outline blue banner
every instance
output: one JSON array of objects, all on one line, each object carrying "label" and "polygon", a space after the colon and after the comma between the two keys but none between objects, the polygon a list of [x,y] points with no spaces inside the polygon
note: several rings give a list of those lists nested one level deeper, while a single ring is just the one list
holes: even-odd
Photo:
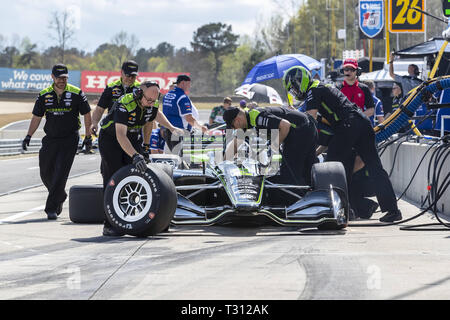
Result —
[{"label": "blue banner", "polygon": [[[22,91],[24,92],[29,91],[38,92],[50,86],[53,82],[51,75],[51,70],[31,69],[22,69],[0,68],[0,91]],[[69,83],[80,88],[81,78],[81,71],[69,71],[69,78],[68,83]]]},{"label": "blue banner", "polygon": [[375,38],[383,30],[384,24],[384,5],[383,0],[359,0],[359,26],[361,31],[366,37],[371,38]]}]

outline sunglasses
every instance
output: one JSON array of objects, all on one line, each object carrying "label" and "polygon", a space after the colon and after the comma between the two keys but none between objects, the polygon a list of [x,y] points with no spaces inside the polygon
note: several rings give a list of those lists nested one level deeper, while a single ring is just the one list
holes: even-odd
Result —
[{"label": "sunglasses", "polygon": [[357,70],[353,68],[343,68],[343,71],[349,71],[354,72]]}]

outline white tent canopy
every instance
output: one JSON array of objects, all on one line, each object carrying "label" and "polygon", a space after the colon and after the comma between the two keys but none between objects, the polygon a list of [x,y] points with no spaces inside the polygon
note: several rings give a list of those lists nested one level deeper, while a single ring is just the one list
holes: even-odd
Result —
[{"label": "white tent canopy", "polygon": [[[408,75],[408,66],[411,64],[416,64],[421,72],[421,78],[426,78],[428,72],[425,61],[421,58],[417,59],[402,59],[394,61],[394,70],[395,74],[402,75]],[[385,62],[383,69],[368,73],[365,73],[360,76],[359,79],[361,81],[371,80],[377,83],[378,86],[383,86],[383,82],[385,83],[384,86],[391,86],[394,80],[390,77],[389,72],[389,67]]]}]

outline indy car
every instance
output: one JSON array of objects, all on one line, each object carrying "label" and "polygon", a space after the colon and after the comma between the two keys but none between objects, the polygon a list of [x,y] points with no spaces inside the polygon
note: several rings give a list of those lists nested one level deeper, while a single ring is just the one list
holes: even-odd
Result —
[{"label": "indy car", "polygon": [[[99,211],[103,208],[110,223],[130,235],[141,237],[158,234],[171,226],[206,226],[243,223],[262,225],[266,224],[304,228],[313,228],[338,230],[347,227],[349,208],[345,170],[340,162],[317,163],[313,166],[311,174],[311,185],[277,184],[278,166],[273,165],[278,159],[265,155],[266,162],[252,157],[236,158],[229,160],[217,160],[216,153],[211,148],[206,155],[203,148],[199,154],[190,154],[191,159],[198,160],[188,166],[181,156],[163,154],[151,156],[146,173],[141,173],[132,165],[127,166],[118,171],[111,179],[103,195],[99,191],[96,199],[77,198],[78,205],[85,203],[84,208],[71,206],[71,197],[69,204],[69,213],[73,222],[80,222],[80,214],[86,215],[88,211],[94,217],[93,210]],[[85,190],[84,197],[89,193]]]}]

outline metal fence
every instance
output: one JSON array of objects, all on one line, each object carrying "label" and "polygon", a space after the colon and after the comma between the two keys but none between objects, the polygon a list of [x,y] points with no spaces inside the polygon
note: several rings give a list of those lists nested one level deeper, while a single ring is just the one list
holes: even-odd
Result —
[{"label": "metal fence", "polygon": [[27,148],[27,152],[22,150],[22,139],[0,139],[0,156],[10,156],[23,154],[27,154],[38,153],[41,147],[41,138],[31,138],[30,144]]}]

